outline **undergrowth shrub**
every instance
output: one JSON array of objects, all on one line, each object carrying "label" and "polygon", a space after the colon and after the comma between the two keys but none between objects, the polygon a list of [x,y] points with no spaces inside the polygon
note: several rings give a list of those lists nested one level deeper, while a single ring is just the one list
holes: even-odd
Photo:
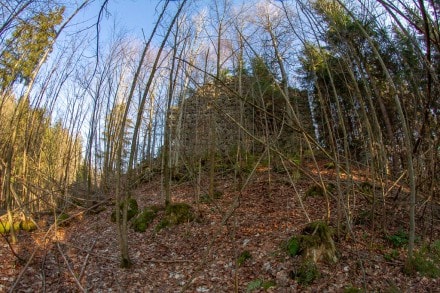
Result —
[{"label": "undergrowth shrub", "polygon": [[246,261],[252,258],[252,256],[250,252],[246,250],[242,252],[241,252],[237,259],[237,265],[239,266],[243,265]]},{"label": "undergrowth shrub", "polygon": [[393,246],[393,247],[398,248],[402,247],[408,244],[409,238],[408,234],[404,231],[401,229],[399,229],[395,234],[389,235],[385,237]]},{"label": "undergrowth shrub", "polygon": [[414,252],[413,258],[408,261],[404,269],[404,272],[410,275],[415,273],[413,272],[419,272],[423,276],[431,278],[436,278],[440,277],[440,239],[430,245],[426,244],[422,246],[419,250]]},{"label": "undergrowth shrub", "polygon": [[247,287],[246,292],[251,292],[262,289],[266,291],[267,290],[271,288],[276,287],[276,282],[273,280],[269,280],[265,281],[261,279],[257,279],[248,283]]}]

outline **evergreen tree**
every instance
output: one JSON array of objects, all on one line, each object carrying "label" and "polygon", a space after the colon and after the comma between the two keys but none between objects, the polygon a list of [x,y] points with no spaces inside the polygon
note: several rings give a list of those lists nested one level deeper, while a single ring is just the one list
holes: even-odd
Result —
[{"label": "evergreen tree", "polygon": [[60,24],[63,18],[64,7],[59,7],[47,13],[41,12],[32,17],[29,21],[21,21],[17,26],[10,37],[6,42],[4,50],[0,53],[0,84],[1,92],[4,92],[16,82],[23,82],[28,83],[41,59],[47,50],[52,48],[52,43],[56,35],[56,26]]}]

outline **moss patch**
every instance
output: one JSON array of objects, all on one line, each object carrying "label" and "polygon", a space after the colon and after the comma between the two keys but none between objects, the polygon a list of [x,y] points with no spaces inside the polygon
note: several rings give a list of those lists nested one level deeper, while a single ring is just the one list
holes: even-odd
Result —
[{"label": "moss patch", "polygon": [[306,198],[311,197],[321,197],[325,195],[325,191],[323,187],[319,185],[312,185],[306,192],[305,196]]},{"label": "moss patch", "polygon": [[333,263],[337,261],[335,244],[332,238],[332,231],[328,225],[324,222],[320,221],[316,221],[308,224],[303,230],[302,233],[299,237],[300,243],[300,250],[306,259],[312,259],[315,263],[324,260]]},{"label": "moss patch", "polygon": [[29,220],[25,220],[21,222],[21,226],[22,230],[29,232],[36,230],[37,228],[36,224],[33,221]]},{"label": "moss patch", "polygon": [[[128,204],[127,211],[127,219],[128,221],[135,217],[139,212],[138,205],[136,199],[132,198],[130,198],[125,201],[120,203],[119,206],[120,219],[121,217],[122,219],[122,213],[124,208],[124,204],[127,203]],[[112,222],[116,222],[116,209],[114,209],[111,215],[111,220]]]},{"label": "moss patch", "polygon": [[171,204],[166,207],[163,217],[155,229],[157,231],[169,226],[174,226],[193,221],[195,217],[193,210],[191,206],[185,203],[174,203],[176,204]]},{"label": "moss patch", "polygon": [[6,222],[0,221],[0,233],[3,234],[9,233],[10,229],[10,225],[9,222]]},{"label": "moss patch", "polygon": [[[32,221],[30,220],[27,220],[23,221],[17,221],[13,223],[14,231],[18,231],[23,230],[28,232],[36,230],[37,228],[36,224]],[[0,233],[2,234],[6,234],[10,232],[11,228],[10,223],[6,221],[4,222],[0,221]]]},{"label": "moss patch", "polygon": [[288,240],[286,244],[285,248],[289,256],[297,256],[300,251],[300,239],[296,236],[294,236]]},{"label": "moss patch", "polygon": [[177,225],[193,221],[195,217],[193,212],[191,206],[185,203],[177,203],[175,204],[171,204],[167,206],[165,211],[166,217],[172,226],[173,225]]},{"label": "moss patch", "polygon": [[302,263],[298,269],[294,274],[293,276],[294,278],[299,284],[307,286],[309,285],[321,275],[317,266],[313,261],[307,260]]},{"label": "moss patch", "polygon": [[335,244],[332,238],[332,231],[326,223],[322,221],[317,221],[308,224],[302,231],[300,235],[295,235],[286,242],[284,247],[287,254],[293,257],[299,255],[301,256],[299,264],[297,269],[291,272],[291,277],[299,283],[303,285],[308,285],[318,278],[320,274],[317,264],[322,261],[333,263],[337,261]]},{"label": "moss patch", "polygon": [[153,221],[156,217],[158,212],[149,207],[147,207],[135,218],[134,219],[132,223],[132,228],[137,232],[145,232],[148,227]]},{"label": "moss patch", "polygon": [[66,213],[61,213],[57,218],[57,222],[58,226],[63,227],[65,227],[69,225],[70,224],[68,219],[70,218],[70,215]]},{"label": "moss patch", "polygon": [[263,289],[265,291],[271,288],[276,287],[276,282],[273,280],[269,280],[265,281],[261,279],[257,279],[248,283],[247,287],[246,292],[253,292],[257,290]]}]

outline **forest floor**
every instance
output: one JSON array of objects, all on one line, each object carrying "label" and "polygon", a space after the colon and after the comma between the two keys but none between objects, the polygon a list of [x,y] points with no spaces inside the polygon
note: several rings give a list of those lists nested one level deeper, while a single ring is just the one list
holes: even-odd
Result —
[{"label": "forest floor", "polygon": [[[304,195],[312,183],[307,179],[302,179],[292,188],[285,174],[269,173],[265,170],[257,170],[243,191],[237,192],[237,184],[230,174],[216,179],[217,188],[222,194],[220,198],[208,203],[197,203],[195,198],[196,188],[194,182],[177,183],[172,189],[172,201],[191,204],[198,216],[196,221],[155,231],[158,219],[143,233],[134,232],[131,228],[128,236],[130,256],[133,264],[128,270],[120,268],[119,247],[117,237],[116,224],[109,220],[113,207],[110,203],[98,214],[85,213],[78,209],[69,211],[70,215],[76,215],[66,227],[59,227],[55,230],[42,229],[32,232],[19,232],[19,243],[11,246],[22,261],[17,260],[4,236],[0,241],[0,291],[29,292],[179,292],[284,292],[440,292],[440,280],[416,273],[412,275],[403,274],[407,245],[393,246],[389,239],[405,242],[402,232],[407,230],[408,217],[407,198],[403,192],[396,198],[394,194],[378,205],[381,216],[377,214],[374,222],[358,215],[367,215],[372,205],[361,195],[353,197],[350,203],[354,215],[359,217],[354,223],[351,234],[334,235],[338,260],[335,264],[320,262],[318,266],[321,275],[309,285],[300,284],[292,275],[298,269],[300,256],[290,257],[283,248],[290,237],[301,232],[308,222],[307,217],[312,221],[326,219],[327,205],[325,198],[320,196],[303,198],[304,210],[297,194]],[[440,213],[438,209],[421,201],[417,205],[418,224],[418,235],[417,248],[422,242],[440,239]],[[138,201],[140,208],[164,203],[161,195],[160,178],[139,187],[133,195]],[[330,198],[331,224],[337,223],[336,209],[337,205],[335,198]],[[45,215],[38,224],[48,228],[51,223]],[[208,182],[201,182],[202,193]],[[325,174],[329,181],[334,174]]]}]

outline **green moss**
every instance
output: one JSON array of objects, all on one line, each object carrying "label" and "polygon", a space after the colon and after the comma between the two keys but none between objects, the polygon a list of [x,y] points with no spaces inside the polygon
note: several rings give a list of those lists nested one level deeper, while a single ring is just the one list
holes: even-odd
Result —
[{"label": "green moss", "polygon": [[58,215],[57,220],[57,225],[61,227],[65,227],[69,225],[70,224],[68,219],[70,218],[70,215],[66,213],[60,213],[62,214]]},{"label": "green moss", "polygon": [[311,261],[304,261],[299,268],[295,275],[295,278],[298,283],[302,285],[308,286],[309,285],[320,276],[320,273],[315,263]]},{"label": "green moss", "polygon": [[148,227],[153,221],[156,217],[157,216],[157,212],[153,211],[152,209],[147,207],[133,220],[132,225],[134,231],[139,232],[145,232]]},{"label": "green moss", "polygon": [[331,170],[331,169],[335,169],[335,167],[336,167],[334,162],[329,162],[325,164],[324,165],[324,169]]},{"label": "green moss", "polygon": [[316,221],[310,223],[303,229],[302,234],[305,235],[316,235],[323,241],[330,239],[332,235],[332,231],[328,225],[323,221]]},{"label": "green moss", "polygon": [[18,231],[21,230],[21,222],[15,222],[13,223],[14,231]]},{"label": "green moss", "polygon": [[269,280],[265,281],[261,279],[256,279],[248,283],[247,287],[246,292],[252,292],[256,290],[262,289],[266,291],[267,290],[271,288],[276,287],[276,282],[273,280]]},{"label": "green moss", "polygon": [[157,232],[169,226],[170,226],[170,221],[169,223],[168,219],[161,219],[157,225],[156,224],[155,231]]},{"label": "green moss", "polygon": [[308,197],[317,197],[317,196],[321,197],[325,195],[325,192],[322,186],[318,185],[312,185],[306,192],[305,196]]},{"label": "green moss", "polygon": [[300,241],[297,236],[293,236],[293,237],[289,239],[286,245],[286,249],[289,256],[297,256],[300,251]]},{"label": "green moss", "polygon": [[154,212],[156,213],[160,211],[164,211],[165,210],[165,206],[161,205],[152,205],[148,207],[150,208],[148,209],[150,209]]},{"label": "green moss", "polygon": [[241,252],[237,259],[237,265],[239,266],[243,265],[246,261],[252,258],[252,256],[250,252],[246,250],[242,252]]},{"label": "green moss", "polygon": [[247,287],[246,292],[252,292],[261,288],[263,284],[263,280],[259,279],[257,279],[248,283]]},{"label": "green moss", "polygon": [[393,246],[393,247],[397,248],[402,247],[408,244],[409,238],[408,234],[402,230],[400,228],[395,234],[389,235],[385,237]]},{"label": "green moss", "polygon": [[208,195],[210,194],[202,194],[200,197],[200,203],[207,204],[212,203],[213,201],[213,199]]},{"label": "green moss", "polygon": [[185,203],[176,203],[174,204],[170,204],[165,207],[165,212],[162,218],[158,224],[155,228],[155,231],[159,231],[164,228],[171,226],[179,225],[185,223],[193,221],[195,218],[192,207]]},{"label": "green moss", "polygon": [[290,256],[301,255],[306,259],[317,262],[323,259],[329,262],[335,262],[337,261],[335,244],[332,238],[333,233],[329,226],[324,222],[320,221],[316,221],[308,224],[302,231],[301,235],[294,236],[287,241],[286,250]]},{"label": "green moss", "polygon": [[29,220],[25,220],[21,222],[21,228],[25,231],[30,232],[36,230],[37,228],[36,224],[33,221]]},{"label": "green moss", "polygon": [[10,232],[10,226],[9,222],[6,222],[0,221],[0,232],[1,234],[5,234]]},{"label": "green moss", "polygon": [[408,274],[412,274],[417,271],[423,276],[431,278],[436,278],[440,277],[440,241],[438,240],[430,245],[423,245],[419,251],[415,251],[412,259],[408,260],[403,271]]},{"label": "green moss", "polygon": [[223,195],[223,193],[221,191],[217,190],[215,190],[213,196],[214,199],[220,199]]},{"label": "green moss", "polygon": [[413,261],[414,266],[417,272],[418,272],[422,275],[431,278],[436,278],[440,277],[440,272],[439,263],[432,260],[425,256],[426,255],[416,253],[414,258]]},{"label": "green moss", "polygon": [[171,204],[167,206],[165,211],[166,217],[171,225],[176,225],[185,223],[193,221],[195,217],[194,216],[191,206],[185,203],[174,203],[176,204]]},{"label": "green moss", "polygon": [[399,255],[399,252],[395,249],[394,248],[391,252],[387,253],[384,254],[384,259],[388,261],[391,261],[397,259]]},{"label": "green moss", "polygon": [[[135,217],[139,212],[138,205],[136,199],[132,198],[130,198],[125,201],[125,202],[121,202],[119,205],[119,208],[120,218],[122,218],[122,212],[124,207],[124,203],[126,202],[128,204],[127,211],[127,221],[128,221]],[[114,209],[111,215],[111,220],[112,222],[116,222],[116,209]]]},{"label": "green moss", "polygon": [[267,280],[269,281],[264,281],[261,287],[265,290],[267,290],[271,288],[276,287],[276,282],[273,280]]},{"label": "green moss", "polygon": [[[9,222],[10,221],[3,221],[5,222],[0,221],[0,233],[2,234],[6,234],[10,232],[11,230],[11,226]],[[14,222],[13,225],[14,231],[20,231],[21,227],[21,222]]]},{"label": "green moss", "polygon": [[139,211],[138,206],[136,199],[132,198],[129,198],[127,202],[128,202],[127,219],[128,220],[130,220],[131,219],[137,215]]}]

